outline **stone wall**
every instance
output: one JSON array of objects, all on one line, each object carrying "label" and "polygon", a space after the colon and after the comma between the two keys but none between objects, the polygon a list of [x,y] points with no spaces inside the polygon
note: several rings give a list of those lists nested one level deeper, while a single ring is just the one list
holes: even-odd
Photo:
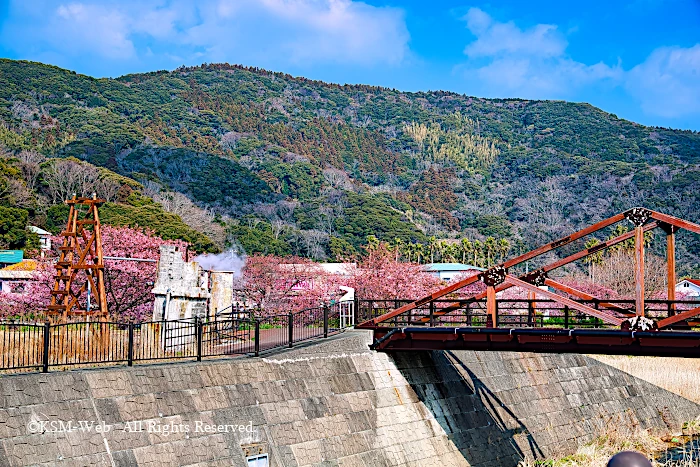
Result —
[{"label": "stone wall", "polygon": [[439,423],[470,465],[489,466],[514,466],[523,458],[545,458],[571,454],[582,444],[609,430],[647,429],[658,434],[679,432],[683,423],[700,416],[700,406],[683,398],[586,356],[571,354],[535,354],[531,353],[458,351],[454,352],[408,353],[396,354],[395,362],[417,396]]},{"label": "stone wall", "polygon": [[[355,330],[320,343],[263,358],[249,358],[45,374],[0,377],[0,467],[32,464],[144,466],[153,465],[246,466],[246,456],[268,452],[273,466],[515,466],[519,459],[574,451],[578,443],[590,440],[607,425],[625,423],[664,432],[678,430],[682,422],[700,415],[699,406],[584,356],[476,352],[383,354],[367,351],[368,333]],[[61,432],[36,421],[92,421],[110,429],[102,433],[94,428]],[[177,431],[166,435],[165,428]]]}]

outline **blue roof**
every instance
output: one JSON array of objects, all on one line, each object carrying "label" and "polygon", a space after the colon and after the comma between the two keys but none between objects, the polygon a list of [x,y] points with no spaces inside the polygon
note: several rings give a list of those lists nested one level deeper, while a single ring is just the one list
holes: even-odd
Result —
[{"label": "blue roof", "polygon": [[0,250],[0,263],[13,264],[20,263],[23,259],[23,250]]},{"label": "blue roof", "polygon": [[475,266],[467,264],[459,263],[432,263],[426,265],[426,269],[429,271],[443,272],[450,271],[462,271],[473,270],[484,271],[486,269]]}]

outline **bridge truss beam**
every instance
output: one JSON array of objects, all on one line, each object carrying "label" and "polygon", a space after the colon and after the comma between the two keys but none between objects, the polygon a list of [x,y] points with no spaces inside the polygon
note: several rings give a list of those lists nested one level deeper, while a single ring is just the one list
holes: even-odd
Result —
[{"label": "bridge truss beam", "polygon": [[[461,309],[466,305],[486,300],[487,328],[498,328],[496,294],[511,287],[518,287],[528,291],[530,297],[540,296],[611,325],[644,330],[651,322],[638,319],[632,320],[628,318],[642,318],[645,314],[644,281],[644,252],[645,232],[661,227],[666,233],[668,299],[675,302],[675,233],[682,228],[700,235],[700,225],[641,207],[628,210],[495,266],[482,273],[464,279],[426,296],[359,325],[358,327],[374,329],[376,338],[386,334],[387,327],[400,321],[419,326],[435,323],[436,318],[442,318]],[[634,238],[635,303],[633,309],[627,309],[551,279],[547,275],[550,271],[600,252]],[[555,250],[615,224],[626,219],[635,225],[633,230],[548,264],[533,272],[516,277],[508,273],[509,269],[551,251]],[[669,317],[657,320],[652,326],[662,329],[700,314],[700,307],[676,314],[674,302],[669,308]],[[436,301],[449,297],[459,290],[476,283],[483,283],[487,291],[474,293],[441,308],[434,307]],[[541,288],[546,285],[559,292],[582,300],[595,302],[596,308],[590,307],[557,293]],[[413,312],[430,306],[430,315]],[[629,332],[625,331],[607,330],[611,332]],[[575,340],[576,348],[581,348]],[[392,343],[398,337],[392,337]]]}]

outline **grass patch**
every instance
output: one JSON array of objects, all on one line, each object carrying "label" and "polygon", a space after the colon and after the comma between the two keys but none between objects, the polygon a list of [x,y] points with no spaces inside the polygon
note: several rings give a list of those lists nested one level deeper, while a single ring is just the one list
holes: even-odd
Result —
[{"label": "grass patch", "polygon": [[693,359],[662,357],[590,355],[590,357],[667,390],[675,393],[687,399],[700,403],[700,364],[700,360]]},{"label": "grass patch", "polygon": [[[652,435],[646,430],[636,429],[611,429],[589,443],[580,446],[574,454],[560,458],[531,461],[522,461],[518,467],[600,467],[605,466],[610,458],[617,453],[623,451],[636,451],[642,453],[650,459],[654,467],[697,467],[700,454],[697,448],[682,450],[681,459],[665,462],[660,462],[655,459],[672,449],[682,447],[690,438],[686,437],[676,438],[671,436],[665,437],[659,437]],[[700,426],[700,421],[696,420],[685,425]]]}]

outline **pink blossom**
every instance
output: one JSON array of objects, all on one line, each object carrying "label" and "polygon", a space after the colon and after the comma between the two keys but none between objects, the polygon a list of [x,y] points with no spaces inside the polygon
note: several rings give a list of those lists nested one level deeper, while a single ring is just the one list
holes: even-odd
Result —
[{"label": "pink blossom", "polygon": [[[142,321],[148,318],[152,312],[154,298],[151,292],[156,273],[156,262],[144,262],[105,260],[105,282],[108,310],[111,318],[120,321]],[[36,258],[37,266],[35,272],[35,279],[29,283],[23,293],[0,293],[0,318],[43,319],[46,307],[50,302],[50,293],[54,285],[55,268],[54,263],[58,257],[58,248],[62,243],[63,237],[55,237],[51,240],[55,250],[46,253],[44,258]],[[175,244],[183,251],[187,243],[180,241],[165,241],[149,230],[124,227],[102,226],[103,256],[139,258],[157,260],[159,256],[159,248],[161,244]],[[76,287],[83,283],[79,276]]]}]

